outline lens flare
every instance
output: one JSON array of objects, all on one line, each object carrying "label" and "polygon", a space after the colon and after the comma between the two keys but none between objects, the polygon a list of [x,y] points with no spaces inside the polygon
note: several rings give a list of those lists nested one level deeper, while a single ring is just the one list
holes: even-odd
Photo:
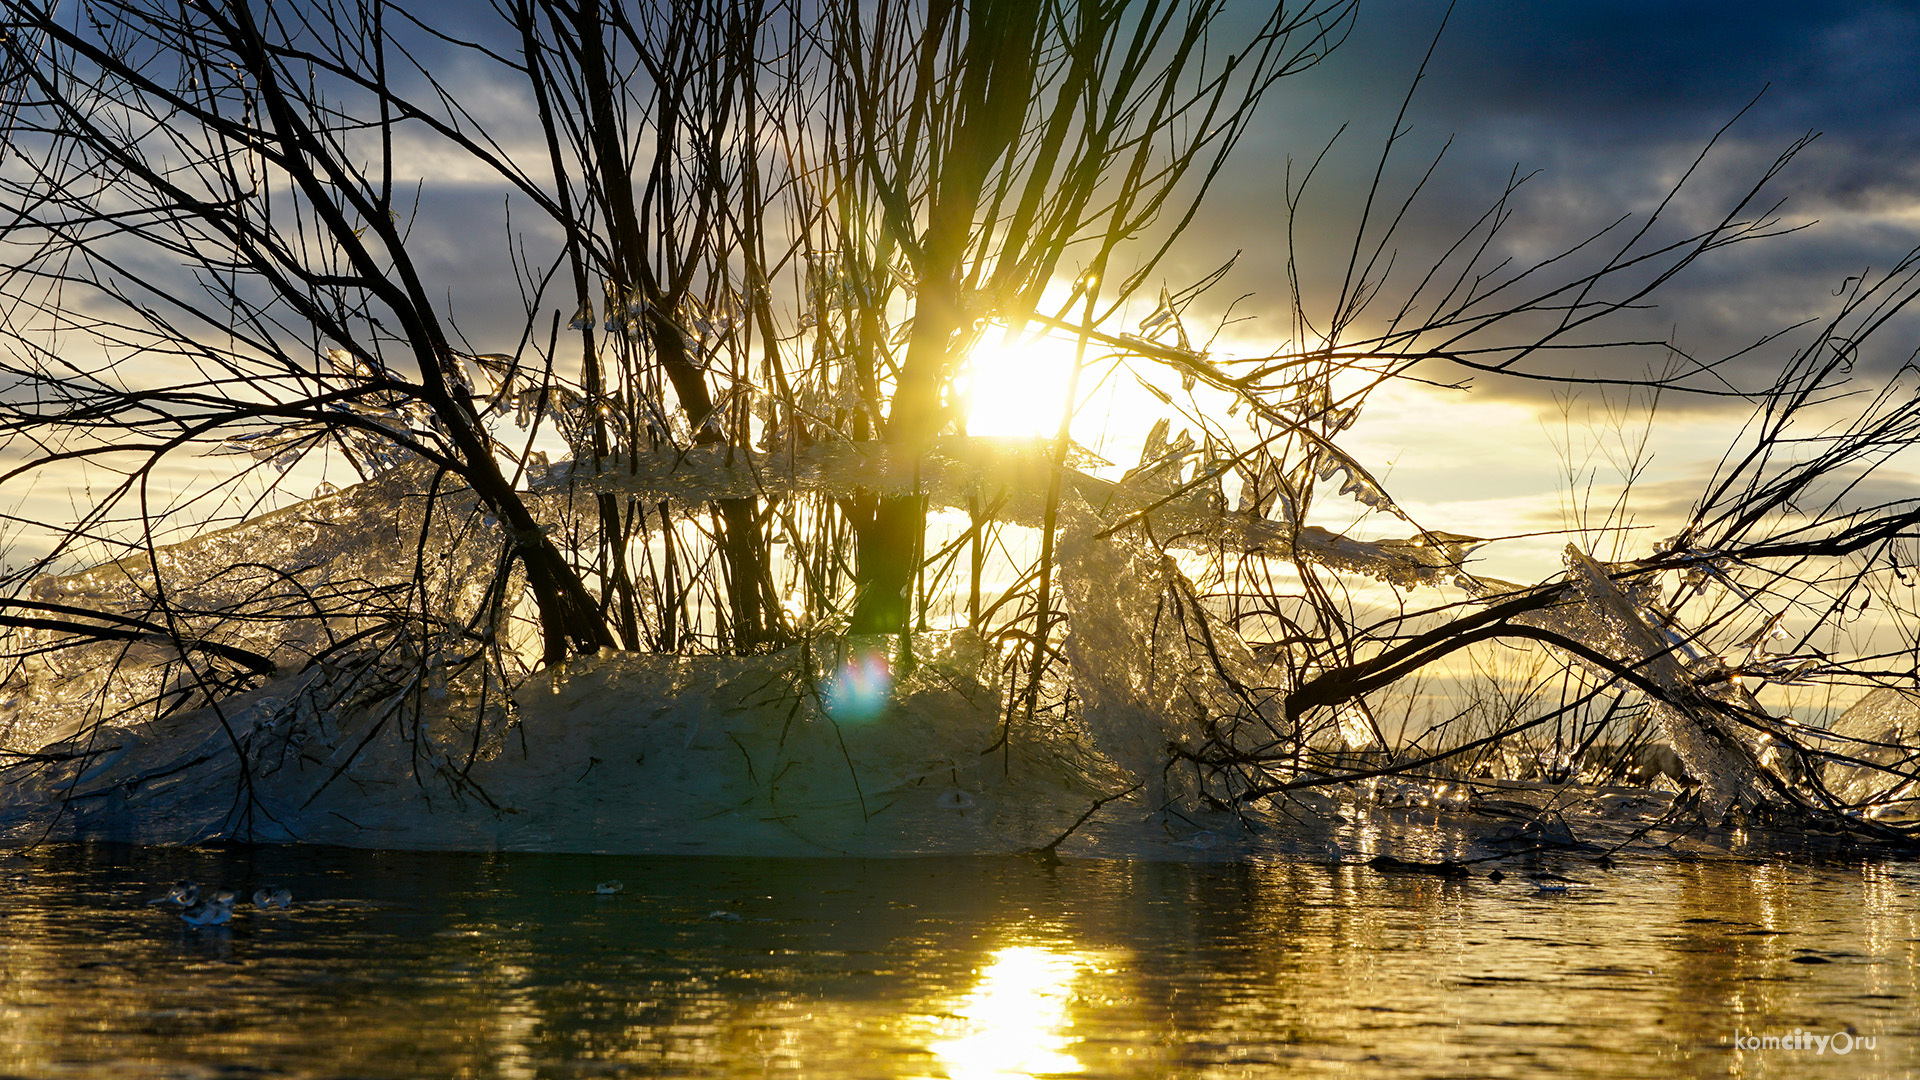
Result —
[{"label": "lens flare", "polygon": [[849,722],[866,722],[878,718],[890,698],[892,683],[890,664],[885,654],[878,650],[866,650],[848,658],[837,670],[828,688],[827,707],[833,720]]}]

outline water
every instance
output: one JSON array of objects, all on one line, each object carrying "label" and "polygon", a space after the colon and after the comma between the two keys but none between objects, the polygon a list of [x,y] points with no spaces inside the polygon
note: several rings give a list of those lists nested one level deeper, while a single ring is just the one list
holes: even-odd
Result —
[{"label": "water", "polygon": [[[1631,857],[1611,869],[1554,867],[1578,882],[1545,894],[1513,863],[1505,881],[1458,881],[1285,859],[1202,864],[1015,858],[818,860],[390,853],[305,848],[172,849],[88,844],[0,854],[0,1077],[113,1077],[1094,1076],[1655,1076],[1920,1076],[1920,869],[1912,865]],[[149,900],[179,877],[241,888],[284,884],[296,899],[286,913],[239,912],[230,928],[195,930]],[[1873,1037],[1848,1053],[1734,1048],[1734,1038],[1793,1033]],[[596,883],[613,879],[625,890],[596,896]]]}]

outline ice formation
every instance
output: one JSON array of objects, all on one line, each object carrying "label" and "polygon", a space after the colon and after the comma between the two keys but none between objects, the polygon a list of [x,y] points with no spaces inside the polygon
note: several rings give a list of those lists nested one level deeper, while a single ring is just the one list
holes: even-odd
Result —
[{"label": "ice formation", "polygon": [[[1250,553],[1282,553],[1407,588],[1454,585],[1485,599],[1515,588],[1464,574],[1459,561],[1477,540],[1436,532],[1394,541],[1359,541],[1245,507],[1229,512],[1203,470],[1181,483],[1143,471],[1115,483],[1070,468],[1061,489],[1056,563],[1069,677],[1041,687],[1023,709],[1012,693],[1001,648],[964,629],[873,639],[819,632],[776,653],[738,658],[604,652],[533,673],[517,660],[509,629],[486,616],[494,591],[514,588],[499,528],[468,495],[421,468],[397,468],[365,483],[152,553],[35,584],[29,604],[120,629],[116,638],[86,640],[51,628],[13,631],[17,663],[0,699],[0,842],[91,836],[164,844],[223,837],[414,848],[893,854],[1009,851],[1048,846],[1111,800],[1137,823],[1169,809],[1204,809],[1292,775],[1273,761],[1235,773],[1237,790],[1174,764],[1209,747],[1258,754],[1306,738],[1286,720],[1286,679],[1208,608],[1155,535]],[[863,488],[922,492],[933,504],[962,505],[992,491],[1002,520],[1038,523],[1045,509],[1048,444],[951,439],[916,463],[846,444],[781,455],[698,449],[589,470],[565,461],[533,480],[532,502],[553,528],[589,511],[597,492],[683,500]],[[1761,729],[1729,723],[1729,712],[1767,720],[1751,697],[1675,629],[1654,596],[1571,547],[1556,605],[1521,620],[1579,646],[1591,661],[1636,673],[1660,732],[1699,780],[1708,814],[1759,804],[1793,783]],[[1887,747],[1876,765],[1914,743],[1913,712],[1903,699],[1878,699],[1835,731]],[[1911,799],[1911,792],[1830,765],[1827,784],[1855,801]],[[392,632],[424,608],[442,621],[421,634]],[[1341,721],[1349,747],[1368,748],[1368,725]]]},{"label": "ice formation", "polygon": [[1836,720],[1830,729],[1816,737],[1829,755],[1822,767],[1824,784],[1836,797],[1860,808],[1861,814],[1879,820],[1910,820],[1920,816],[1920,706],[1911,695],[1884,688],[1871,691]]}]

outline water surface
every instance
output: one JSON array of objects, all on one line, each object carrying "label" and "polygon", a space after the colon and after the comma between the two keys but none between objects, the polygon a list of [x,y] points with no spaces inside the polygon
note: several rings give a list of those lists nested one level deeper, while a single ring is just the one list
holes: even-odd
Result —
[{"label": "water surface", "polygon": [[[1610,870],[1558,868],[1577,882],[1547,894],[1521,875],[1456,881],[1281,859],[1205,864],[988,858],[878,861],[389,853],[304,848],[171,849],[88,844],[0,854],[0,1075],[30,1077],[1158,1076],[1907,1076],[1920,1050],[1920,868],[1908,864],[1629,858]],[[177,877],[234,886],[287,885],[297,900],[287,913],[239,912],[230,928],[194,929],[150,900]],[[1736,1048],[1734,1039],[1795,1033],[1872,1037],[1849,1052]],[[601,897],[594,886],[613,878],[624,891]]]}]

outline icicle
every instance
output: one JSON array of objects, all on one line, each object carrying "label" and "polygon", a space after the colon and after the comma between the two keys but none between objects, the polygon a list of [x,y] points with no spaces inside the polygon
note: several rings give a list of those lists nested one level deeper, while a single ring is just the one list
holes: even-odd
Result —
[{"label": "icicle", "polygon": [[1195,448],[1195,442],[1189,430],[1183,428],[1178,438],[1166,447],[1163,456],[1175,458],[1185,456]]},{"label": "icicle", "polygon": [[466,357],[485,384],[485,391],[489,397],[501,398],[510,393],[516,384],[524,381],[524,377],[518,374],[517,359],[510,354],[490,353],[472,355]]},{"label": "icicle", "polygon": [[1348,701],[1336,709],[1336,718],[1343,740],[1350,749],[1371,749],[1380,745],[1373,732],[1373,724],[1365,709],[1356,701]]},{"label": "icicle", "polygon": [[474,397],[474,388],[466,369],[466,365],[461,357],[453,356],[445,359],[441,365],[443,376],[450,388],[457,394],[463,393],[469,398]]},{"label": "icicle", "polygon": [[1121,483],[1131,485],[1142,491],[1170,493],[1180,485],[1185,469],[1185,458],[1193,452],[1195,443],[1190,431],[1183,429],[1178,438],[1170,443],[1166,440],[1166,432],[1170,425],[1163,417],[1151,431],[1142,452],[1141,464],[1123,475]]},{"label": "icicle", "polygon": [[213,453],[220,455],[246,454],[260,461],[270,460],[279,453],[278,441],[286,436],[284,432],[257,431],[228,436]]},{"label": "icicle", "polygon": [[1269,460],[1257,478],[1250,478],[1243,483],[1240,504],[1235,511],[1257,518],[1269,518],[1284,525],[1297,528],[1301,520],[1300,508],[1294,493],[1279,471],[1277,462]]},{"label": "icicle", "polygon": [[1167,452],[1167,438],[1170,428],[1170,419],[1163,417],[1154,424],[1144,442],[1139,464],[1143,467],[1157,461]]},{"label": "icicle", "polygon": [[[1190,353],[1194,351],[1185,332],[1183,324],[1167,289],[1163,286],[1156,310],[1138,325],[1143,337],[1152,340],[1164,329],[1171,327],[1176,334],[1176,346],[1180,352]],[[1182,377],[1189,390],[1192,385],[1192,373],[1187,373]]]},{"label": "icicle", "polygon": [[625,290],[610,280],[605,286],[607,309],[607,316],[604,329],[611,334],[633,334],[639,330],[641,321],[649,306],[630,289]]},{"label": "icicle", "polygon": [[549,396],[548,415],[553,419],[563,439],[567,442],[574,457],[587,457],[591,452],[592,444],[590,439],[591,419],[586,401],[579,395],[563,387],[554,387]]},{"label": "icicle", "polygon": [[[1606,568],[1569,543],[1564,556],[1570,579],[1580,588],[1585,602],[1536,617],[1629,667],[1666,691],[1648,708],[1663,737],[1678,752],[1689,773],[1702,783],[1701,806],[1708,820],[1716,820],[1736,801],[1750,805],[1765,797],[1750,768],[1728,749],[1738,738],[1710,709],[1672,704],[1696,696],[1713,696],[1702,689],[1703,679],[1711,674],[1700,662],[1707,659],[1715,670],[1724,671],[1715,657],[1705,657],[1660,618],[1640,607],[1609,575]],[[1764,716],[1751,697],[1721,681],[1718,685],[1742,699],[1742,707]]]},{"label": "icicle", "polygon": [[583,299],[581,304],[569,321],[569,329],[578,331],[592,329],[595,319],[594,309],[590,299]]},{"label": "icicle", "polygon": [[1167,290],[1163,287],[1160,294],[1159,304],[1154,312],[1140,322],[1139,328],[1142,333],[1148,335],[1169,324],[1177,324],[1178,317],[1174,310]]},{"label": "icicle", "polygon": [[404,406],[401,414],[404,418],[406,432],[412,435],[438,438],[446,434],[445,426],[428,405],[418,401],[407,401]]},{"label": "icicle", "polygon": [[1329,481],[1336,472],[1344,475],[1337,494],[1344,496],[1351,494],[1358,501],[1371,508],[1399,515],[1399,510],[1389,495],[1364,474],[1364,470],[1348,457],[1329,448],[1323,448],[1317,474],[1320,481]]},{"label": "icicle", "polygon": [[330,348],[326,350],[334,372],[339,375],[355,378],[373,378],[377,373],[373,367],[358,355],[346,349]]},{"label": "icicle", "polygon": [[1786,616],[1785,611],[1771,615],[1759,629],[1735,644],[1732,663],[1737,666],[1761,663],[1768,658],[1766,646],[1769,641],[1791,639],[1791,635],[1784,630],[1782,625]]},{"label": "icicle", "polygon": [[848,296],[848,284],[839,251],[821,250],[814,253],[809,262],[807,276],[808,306],[813,310],[824,312],[844,307]]},{"label": "icicle", "polygon": [[740,323],[739,306],[732,293],[723,293],[715,308],[711,310],[689,296],[683,303],[679,320],[681,325],[686,328],[683,333],[690,345],[709,353],[730,337]]},{"label": "icicle", "polygon": [[619,286],[612,281],[607,281],[604,286],[607,310],[604,331],[610,334],[624,333],[626,324],[625,318],[626,302]]}]

